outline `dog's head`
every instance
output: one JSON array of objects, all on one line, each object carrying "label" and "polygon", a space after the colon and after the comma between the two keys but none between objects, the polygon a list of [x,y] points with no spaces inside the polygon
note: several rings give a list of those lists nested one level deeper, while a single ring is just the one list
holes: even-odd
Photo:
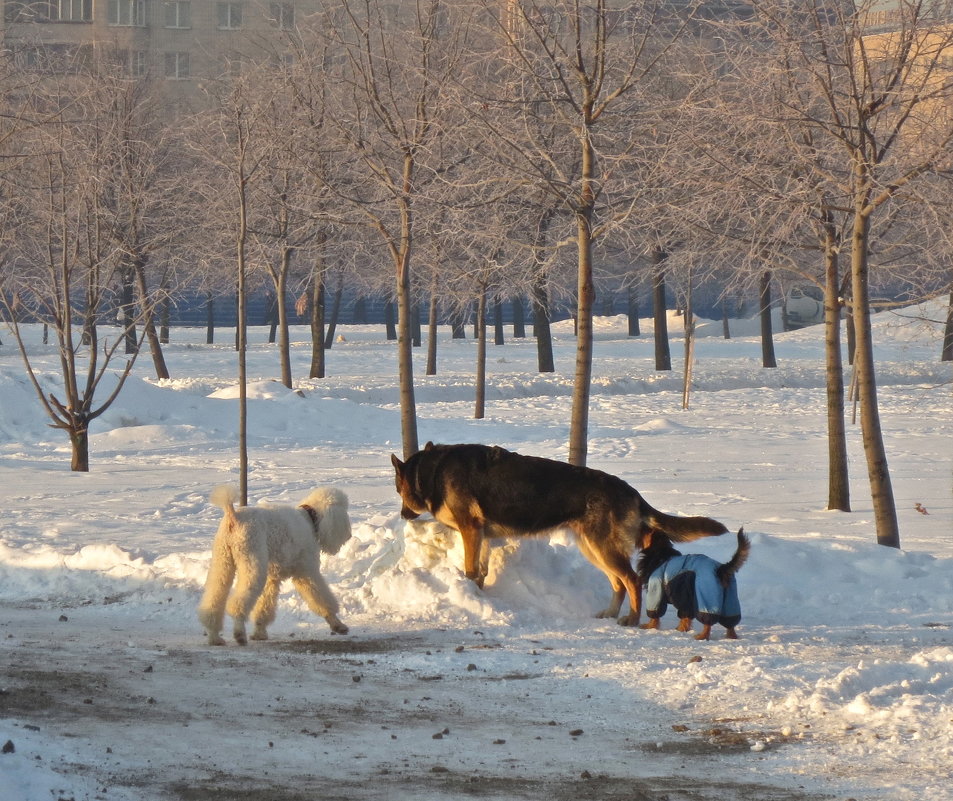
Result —
[{"label": "dog's head", "polygon": [[400,460],[395,454],[391,454],[391,460],[395,470],[395,485],[402,502],[400,516],[407,520],[413,520],[429,510],[425,499],[418,488],[417,473],[417,464],[421,451],[409,457],[406,462]]},{"label": "dog's head", "polygon": [[316,534],[322,552],[331,555],[335,555],[351,537],[351,524],[348,512],[348,496],[343,492],[335,488],[321,488],[315,490],[301,502],[300,506],[312,508],[316,515]]},{"label": "dog's head", "polygon": [[670,539],[662,532],[653,529],[649,529],[643,532],[640,542],[641,551],[637,562],[636,572],[641,580],[645,581],[657,568],[673,557],[681,554],[674,548]]}]

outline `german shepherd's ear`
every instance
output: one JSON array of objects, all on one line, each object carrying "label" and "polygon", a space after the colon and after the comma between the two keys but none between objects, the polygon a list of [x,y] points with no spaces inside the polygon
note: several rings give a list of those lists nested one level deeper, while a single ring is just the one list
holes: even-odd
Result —
[{"label": "german shepherd's ear", "polygon": [[434,448],[434,444],[432,441],[428,441],[425,445],[424,450],[430,450]]},{"label": "german shepherd's ear", "polygon": [[404,465],[404,464],[396,455],[392,453],[391,456],[391,461],[396,471],[400,472]]}]

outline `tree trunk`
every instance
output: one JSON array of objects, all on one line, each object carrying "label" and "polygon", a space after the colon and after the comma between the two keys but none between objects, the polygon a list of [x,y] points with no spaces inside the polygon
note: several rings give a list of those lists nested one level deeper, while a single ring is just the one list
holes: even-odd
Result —
[{"label": "tree trunk", "polygon": [[635,287],[630,286],[628,290],[628,304],[627,308],[628,330],[628,336],[633,337],[637,337],[641,335],[639,313],[640,315],[638,293]]},{"label": "tree trunk", "polygon": [[246,184],[244,176],[240,174],[239,185],[239,223],[236,247],[237,269],[237,300],[236,345],[238,363],[239,407],[238,434],[239,464],[239,503],[243,506],[247,505],[248,495],[247,378],[247,307],[246,262],[247,214]]},{"label": "tree trunk", "polygon": [[534,266],[532,292],[533,331],[537,344],[537,363],[539,373],[555,372],[551,327],[551,321],[545,264],[542,254],[547,243],[549,230],[555,213],[555,209],[550,206],[543,209],[537,221],[537,226],[534,237],[534,251],[533,256]]},{"label": "tree trunk", "polygon": [[760,312],[762,359],[764,368],[776,368],[777,364],[775,356],[773,337],[771,289],[772,275],[771,271],[766,270],[760,276]]},{"label": "tree trunk", "polygon": [[236,289],[234,301],[235,303],[235,309],[236,321],[234,342],[236,353],[240,347],[240,327],[238,323],[239,318],[241,315],[242,306],[239,300],[239,291]]},{"label": "tree trunk", "polygon": [[653,270],[653,305],[654,323],[655,369],[659,371],[666,371],[671,370],[671,356],[668,336],[665,282],[665,271],[664,267],[667,255],[661,247],[655,247],[652,252]]},{"label": "tree trunk", "polygon": [[849,302],[848,310],[846,316],[845,326],[847,335],[847,342],[848,364],[853,366],[854,362],[856,347],[856,330],[854,322],[853,302]]},{"label": "tree trunk", "polygon": [[280,365],[281,383],[288,388],[292,389],[292,376],[290,350],[290,336],[287,303],[287,282],[293,250],[289,248],[282,248],[280,265],[275,289],[276,293],[278,333],[278,342]]},{"label": "tree trunk", "polygon": [[409,251],[405,251],[401,259],[397,277],[398,343],[399,392],[402,442],[404,460],[419,450],[416,415],[413,373],[413,360],[410,313],[411,313]]},{"label": "tree trunk", "polygon": [[169,287],[170,279],[168,270],[164,270],[160,284],[161,296],[161,301],[159,305],[159,321],[160,325],[159,338],[161,344],[168,344],[170,340],[170,327],[171,305]]},{"label": "tree trunk", "polygon": [[89,472],[89,442],[88,425],[84,422],[69,429],[69,436],[71,444],[71,470],[75,472]]},{"label": "tree trunk", "polygon": [[146,337],[149,343],[152,360],[157,379],[170,379],[170,374],[167,367],[161,342],[155,324],[153,313],[153,309],[149,307],[148,289],[144,263],[141,257],[137,257],[134,262],[134,272],[138,288],[139,304],[144,314],[144,319],[143,323]]},{"label": "tree trunk", "polygon": [[484,419],[485,413],[486,367],[486,286],[481,286],[477,303],[476,326],[477,354],[475,400],[475,406],[474,419]]},{"label": "tree trunk", "polygon": [[525,338],[526,334],[525,329],[525,316],[523,304],[521,299],[519,297],[512,299],[513,325],[513,339],[520,339]]},{"label": "tree trunk", "polygon": [[850,512],[849,470],[848,465],[844,397],[844,382],[840,332],[841,324],[839,280],[839,261],[833,237],[827,244],[825,259],[825,364],[828,432],[828,509]]},{"label": "tree trunk", "polygon": [[538,372],[545,373],[555,372],[552,337],[550,324],[549,303],[548,294],[545,284],[545,279],[539,276],[533,287],[533,307],[534,333],[537,344],[537,356]]},{"label": "tree trunk", "polygon": [[269,326],[268,344],[275,344],[277,336],[278,326],[278,299],[275,297],[270,297],[266,306],[265,318],[264,323]]},{"label": "tree trunk", "polygon": [[434,275],[432,284],[429,304],[428,325],[428,347],[427,352],[426,375],[436,375],[437,371],[437,334],[438,330],[437,317],[438,312],[437,287],[436,275]]},{"label": "tree trunk", "polygon": [[722,307],[722,318],[723,338],[727,340],[731,339],[728,305],[727,300],[723,300],[721,305]]},{"label": "tree trunk", "polygon": [[208,292],[206,295],[206,344],[214,344],[214,299],[212,293]]},{"label": "tree trunk", "polygon": [[941,361],[953,361],[953,287],[951,287],[950,297],[945,328],[941,357]]},{"label": "tree trunk", "polygon": [[682,410],[688,410],[690,405],[691,383],[694,357],[695,331],[692,290],[692,276],[689,270],[688,284],[685,311],[683,320],[685,344],[684,349],[683,387]]},{"label": "tree trunk", "polygon": [[310,323],[312,342],[312,357],[309,378],[324,378],[326,373],[325,326],[325,290],[323,270],[317,270],[312,290],[312,311]]},{"label": "tree trunk", "polygon": [[162,301],[159,305],[159,341],[164,345],[169,345],[169,329],[172,321],[171,302],[169,299],[169,291],[168,278],[163,280],[162,291]]},{"label": "tree trunk", "polygon": [[135,273],[131,265],[127,264],[120,269],[121,291],[120,322],[125,342],[125,354],[132,354],[137,352],[137,337],[135,325],[135,294],[134,283]]},{"label": "tree trunk", "polygon": [[398,339],[397,326],[397,322],[395,318],[395,313],[394,304],[389,301],[385,304],[384,314],[385,322],[385,337],[387,341],[395,341]]},{"label": "tree trunk", "polygon": [[494,305],[494,343],[496,346],[500,346],[504,345],[503,312],[501,301],[497,300]]},{"label": "tree trunk", "polygon": [[869,296],[869,267],[867,258],[869,241],[869,221],[866,215],[859,211],[855,213],[851,257],[852,293],[856,347],[854,368],[857,372],[857,389],[860,412],[862,436],[871,490],[878,544],[896,548],[900,547],[899,527],[879,415],[873,351]]},{"label": "tree trunk", "polygon": [[330,316],[327,322],[327,332],[324,341],[324,346],[325,350],[330,350],[333,344],[336,327],[339,317],[343,292],[343,285],[344,281],[343,274],[339,273],[337,277],[337,283],[335,289]]},{"label": "tree trunk", "polygon": [[[415,398],[411,328],[411,318],[413,303],[411,292],[411,247],[413,239],[413,213],[408,201],[400,205],[401,222],[400,247],[398,252],[397,269],[398,343],[399,392],[402,442],[404,460],[419,451]],[[406,153],[404,161],[404,188],[406,196],[410,196],[414,164],[412,155]]]},{"label": "tree trunk", "polygon": [[[591,225],[592,207],[588,204],[576,212],[578,264],[577,297],[577,330],[576,357],[569,439],[569,464],[585,466],[587,461],[589,405],[590,401],[593,342],[593,330],[592,325],[595,296],[593,276]],[[584,147],[584,153],[589,151],[590,147]],[[582,171],[587,175],[585,165]]]},{"label": "tree trunk", "polygon": [[422,342],[422,329],[419,303],[414,302],[412,309],[412,324],[411,328],[412,342],[412,347],[416,348],[421,346]]}]

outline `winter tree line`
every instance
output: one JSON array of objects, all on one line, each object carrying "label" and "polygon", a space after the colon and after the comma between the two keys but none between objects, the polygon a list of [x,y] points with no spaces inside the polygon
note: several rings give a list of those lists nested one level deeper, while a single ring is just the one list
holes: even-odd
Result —
[{"label": "winter tree line", "polygon": [[[899,530],[879,419],[870,317],[886,301],[919,299],[951,290],[953,23],[949,0],[898,0],[887,15],[878,0],[756,0],[745,2],[558,0],[422,0],[414,4],[366,0],[329,0],[279,37],[244,37],[224,61],[222,74],[170,95],[168,81],[128,75],[128,53],[104,46],[46,54],[28,71],[4,53],[0,126],[1,294],[6,318],[44,410],[73,443],[73,470],[89,470],[88,428],[121,391],[97,391],[105,374],[127,376],[140,350],[150,355],[157,377],[170,377],[163,358],[162,309],[185,293],[237,299],[238,384],[244,394],[247,294],[264,281],[277,297],[280,376],[291,387],[288,306],[308,314],[312,329],[311,378],[325,376],[325,298],[345,284],[359,292],[387,293],[394,304],[404,456],[418,450],[412,348],[420,339],[420,308],[429,308],[428,372],[435,371],[437,318],[477,306],[477,337],[485,343],[487,304],[524,297],[531,305],[541,371],[553,370],[547,313],[554,299],[571,299],[577,335],[568,461],[585,465],[596,283],[605,280],[652,295],[656,320],[656,367],[669,370],[664,322],[666,285],[686,311],[686,343],[692,340],[692,288],[717,281],[728,297],[753,292],[767,311],[774,281],[811,282],[824,293],[830,509],[849,510],[842,341],[848,338],[879,543],[899,548]],[[60,351],[63,387],[58,396],[40,387],[18,329],[24,320],[44,322]],[[245,411],[240,420],[242,498],[246,498]],[[953,357],[950,325],[942,359]]]}]

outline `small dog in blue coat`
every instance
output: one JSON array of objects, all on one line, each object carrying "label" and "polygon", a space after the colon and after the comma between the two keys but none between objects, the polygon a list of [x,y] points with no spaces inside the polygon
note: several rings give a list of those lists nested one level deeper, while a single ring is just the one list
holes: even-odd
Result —
[{"label": "small dog in blue coat", "polygon": [[661,532],[652,530],[643,535],[636,573],[645,588],[645,608],[649,621],[641,628],[658,629],[660,619],[670,603],[676,608],[680,622],[676,630],[684,632],[691,631],[693,618],[703,624],[703,631],[696,636],[695,640],[709,640],[713,623],[719,623],[727,629],[726,638],[737,639],[736,627],[742,618],[735,575],[745,562],[750,550],[750,540],[741,529],[737,532],[738,548],[728,563],[722,564],[703,554],[683,555],[673,547],[670,539]]}]

